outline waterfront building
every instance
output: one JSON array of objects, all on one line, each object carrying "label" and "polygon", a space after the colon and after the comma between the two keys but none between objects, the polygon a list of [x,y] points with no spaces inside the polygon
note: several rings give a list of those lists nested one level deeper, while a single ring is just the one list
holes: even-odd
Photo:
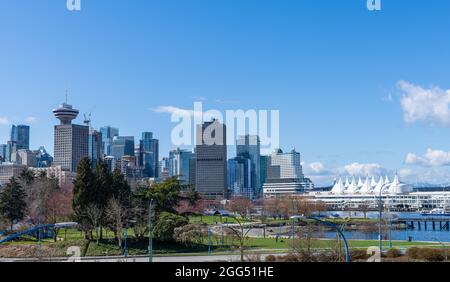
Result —
[{"label": "waterfront building", "polygon": [[263,187],[264,193],[264,197],[268,198],[286,195],[302,194],[314,189],[314,185],[311,180],[303,175],[300,154],[294,150],[288,153],[284,153],[281,149],[276,149],[268,159],[268,168],[266,181]]},{"label": "waterfront building", "polygon": [[197,125],[196,136],[196,167],[195,165],[196,175],[195,186],[197,191],[206,199],[214,199],[227,197],[227,156],[226,133],[226,126],[222,123],[215,119],[210,122],[206,122],[200,125]]},{"label": "waterfront building", "polygon": [[89,127],[87,126],[72,124],[72,121],[78,116],[79,112],[70,105],[66,103],[62,103],[57,109],[53,110],[55,117],[60,120],[60,124],[55,126],[54,143],[54,166],[60,166],[64,170],[72,172],[76,172],[79,163],[82,158],[88,156],[88,147]]}]

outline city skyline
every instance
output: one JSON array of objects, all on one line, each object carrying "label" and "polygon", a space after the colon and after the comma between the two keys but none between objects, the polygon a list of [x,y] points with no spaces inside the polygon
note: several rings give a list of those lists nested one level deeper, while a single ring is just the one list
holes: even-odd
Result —
[{"label": "city skyline", "polygon": [[[160,141],[161,157],[177,147],[170,143],[170,132],[173,128],[167,106],[190,110],[194,101],[203,101],[206,109],[280,109],[280,147],[285,151],[295,148],[302,154],[305,175],[319,185],[330,184],[337,175],[354,174],[393,174],[397,171],[403,180],[411,183],[424,182],[448,184],[450,177],[450,141],[448,100],[450,81],[446,74],[450,42],[444,35],[450,26],[446,10],[450,4],[431,0],[426,6],[391,2],[383,3],[383,11],[379,13],[368,12],[363,1],[327,1],[327,5],[317,5],[317,1],[283,1],[283,5],[245,1],[239,3],[239,10],[222,0],[212,5],[204,0],[190,3],[155,1],[107,5],[107,1],[85,2],[81,12],[71,13],[65,9],[65,4],[47,0],[38,2],[15,1],[9,4],[8,11],[0,10],[0,24],[16,26],[14,30],[5,30],[6,41],[0,45],[0,75],[5,80],[0,86],[3,106],[0,112],[0,143],[7,143],[11,124],[31,124],[30,150],[44,146],[54,156],[52,134],[55,121],[50,111],[63,100],[65,88],[69,90],[69,103],[75,105],[83,113],[92,113],[92,126],[97,129],[107,124],[119,128],[122,136],[137,136],[146,131],[154,132]],[[80,116],[75,123],[82,124]]]}]

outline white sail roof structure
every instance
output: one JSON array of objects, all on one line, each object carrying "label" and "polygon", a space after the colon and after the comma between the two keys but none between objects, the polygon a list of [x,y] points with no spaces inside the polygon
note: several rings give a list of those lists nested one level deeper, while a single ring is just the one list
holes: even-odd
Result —
[{"label": "white sail roof structure", "polygon": [[360,189],[361,189],[364,184],[362,181],[361,177],[359,177],[357,186],[359,190]]},{"label": "white sail roof structure", "polygon": [[361,195],[362,194],[366,194],[370,193],[370,192],[372,189],[369,179],[369,177],[367,176],[365,181],[363,185],[360,190]]},{"label": "white sail roof structure", "polygon": [[345,185],[344,186],[346,190],[350,185],[349,179],[350,178],[346,177]]},{"label": "white sail roof structure", "polygon": [[372,187],[371,191],[372,190],[376,187],[377,183],[374,176],[372,176],[371,181],[371,189]]},{"label": "white sail roof structure", "polygon": [[413,190],[412,186],[407,184],[401,183],[399,180],[398,175],[396,175],[392,183],[390,184],[389,189],[389,193],[392,194],[400,194],[411,193]]},{"label": "white sail roof structure", "polygon": [[[346,178],[345,185],[341,177],[335,182],[330,194],[335,195],[341,195],[345,194],[350,195],[365,195],[374,194],[379,195],[382,188],[382,194],[405,194],[413,192],[413,188],[411,185],[400,182],[397,174],[392,182],[390,182],[388,176],[384,177],[380,176],[378,183],[373,176],[371,177],[367,176],[363,182],[360,176],[357,182],[355,176],[353,176],[350,183],[348,176]],[[359,182],[361,182],[363,186],[358,187]]]},{"label": "white sail roof structure", "polygon": [[346,193],[351,194],[355,194],[358,190],[358,189],[355,177],[354,178],[353,176],[352,181],[350,184],[348,188],[347,186]]},{"label": "white sail roof structure", "polygon": [[373,191],[374,191],[375,194],[379,194],[385,183],[383,179],[383,177],[380,177],[379,181],[378,182]]},{"label": "white sail roof structure", "polygon": [[342,178],[338,178],[340,179],[337,181],[332,189],[331,193],[334,194],[344,194],[345,192],[345,188],[344,184],[342,180]]}]

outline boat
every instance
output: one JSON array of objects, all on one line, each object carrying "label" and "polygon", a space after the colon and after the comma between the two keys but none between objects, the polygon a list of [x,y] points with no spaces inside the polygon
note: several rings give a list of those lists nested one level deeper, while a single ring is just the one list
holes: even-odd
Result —
[{"label": "boat", "polygon": [[447,211],[443,208],[436,208],[426,212],[421,212],[421,215],[424,216],[449,216],[450,218],[450,211]]}]

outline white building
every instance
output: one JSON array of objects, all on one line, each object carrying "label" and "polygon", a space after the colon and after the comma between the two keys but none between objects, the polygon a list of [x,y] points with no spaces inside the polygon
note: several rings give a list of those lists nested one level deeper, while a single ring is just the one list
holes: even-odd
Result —
[{"label": "white building", "polygon": [[72,184],[76,176],[76,173],[65,170],[63,170],[61,166],[52,166],[54,167],[40,168],[28,168],[36,175],[37,175],[42,172],[46,173],[47,177],[53,177],[58,179],[59,186],[61,187]]},{"label": "white building", "polygon": [[310,179],[304,177],[301,164],[301,159],[300,154],[294,150],[288,153],[283,153],[282,149],[276,149],[268,159],[267,178],[263,187],[264,197],[268,198],[283,195],[289,195],[303,193],[314,188],[314,185]]}]

